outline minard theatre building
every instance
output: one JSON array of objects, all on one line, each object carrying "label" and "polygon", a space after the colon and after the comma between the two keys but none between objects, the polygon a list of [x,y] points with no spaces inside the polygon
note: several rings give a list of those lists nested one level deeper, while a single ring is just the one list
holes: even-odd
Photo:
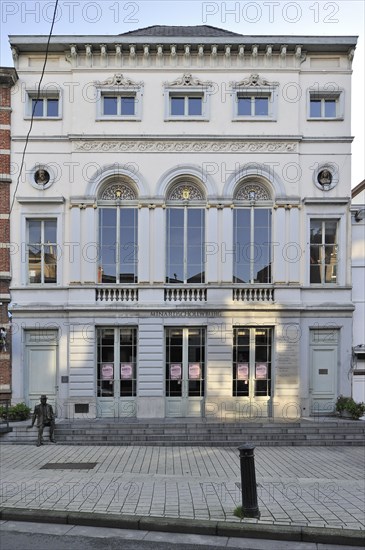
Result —
[{"label": "minard theatre building", "polygon": [[46,393],[62,418],[126,417],[293,418],[333,412],[337,395],[351,393],[352,317],[350,243],[351,68],[357,37],[273,36],[244,36],[209,26],[187,27],[154,26],[114,36],[54,36],[50,43],[44,75],[38,92],[48,36],[10,36],[10,41],[18,80],[12,94],[12,161],[19,169],[31,120],[33,124],[18,185],[15,175],[10,186],[11,201],[13,360],[12,383],[13,401],[38,402],[40,393]]}]

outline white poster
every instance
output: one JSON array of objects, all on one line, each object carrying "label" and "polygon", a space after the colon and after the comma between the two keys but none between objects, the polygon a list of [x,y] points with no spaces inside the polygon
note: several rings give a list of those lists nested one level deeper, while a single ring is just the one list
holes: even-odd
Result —
[{"label": "white poster", "polygon": [[182,372],[182,365],[180,364],[171,364],[170,367],[170,379],[173,380],[181,380]]},{"label": "white poster", "polygon": [[261,364],[256,364],[256,379],[267,379],[267,363],[259,363]]},{"label": "white poster", "polygon": [[238,363],[237,366],[237,380],[248,380],[249,370],[249,364],[247,363]]},{"label": "white poster", "polygon": [[111,380],[113,379],[114,367],[113,363],[103,363],[101,366],[101,379],[104,380]]},{"label": "white poster", "polygon": [[201,368],[199,363],[189,363],[189,379],[200,379],[201,377]]},{"label": "white poster", "polygon": [[120,366],[120,378],[124,380],[129,380],[133,378],[133,368],[132,364],[127,364],[121,363]]}]

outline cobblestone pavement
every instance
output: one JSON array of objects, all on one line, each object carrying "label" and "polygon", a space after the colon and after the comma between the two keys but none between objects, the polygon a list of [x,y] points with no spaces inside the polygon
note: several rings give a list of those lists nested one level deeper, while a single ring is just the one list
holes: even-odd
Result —
[{"label": "cobblestone pavement", "polygon": [[[103,512],[174,518],[186,518],[239,521],[233,514],[235,507],[241,503],[239,455],[237,449],[210,447],[155,447],[133,446],[122,447],[46,445],[40,448],[20,445],[5,445],[0,448],[1,458],[1,505],[5,507],[91,512]],[[256,447],[255,452],[256,478],[258,485],[258,496],[261,518],[243,520],[252,523],[312,526],[351,529],[365,529],[364,447]],[[89,469],[41,469],[49,463],[63,464],[68,463],[97,463]]]}]

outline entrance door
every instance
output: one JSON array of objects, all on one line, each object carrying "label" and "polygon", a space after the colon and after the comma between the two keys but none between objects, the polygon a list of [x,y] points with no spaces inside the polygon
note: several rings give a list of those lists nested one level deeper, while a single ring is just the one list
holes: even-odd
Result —
[{"label": "entrance door", "polygon": [[36,404],[39,404],[39,399],[41,394],[46,394],[48,398],[48,403],[51,404],[56,412],[57,400],[57,387],[56,383],[57,367],[57,345],[58,331],[55,330],[33,331],[28,330],[25,334],[26,350],[26,379],[25,381],[28,392],[28,400],[29,406],[33,409]]},{"label": "entrance door", "polygon": [[233,397],[239,397],[243,398],[241,411],[243,416],[252,417],[266,417],[271,415],[270,407],[271,401],[271,387],[272,341],[272,329],[267,327],[235,327],[234,332],[233,355]]},{"label": "entrance door", "polygon": [[97,382],[98,416],[105,417],[129,417],[136,416],[136,380],[137,358],[137,329],[134,327],[124,327],[120,328],[101,328],[97,329]]},{"label": "entrance door", "polygon": [[205,328],[166,328],[166,417],[198,417],[202,416],[205,385]]},{"label": "entrance door", "polygon": [[310,386],[309,390],[311,395],[311,414],[328,414],[334,411],[336,397],[337,383],[338,340],[339,332],[337,329],[314,329],[310,331],[310,358],[311,366],[310,370],[311,374]]}]

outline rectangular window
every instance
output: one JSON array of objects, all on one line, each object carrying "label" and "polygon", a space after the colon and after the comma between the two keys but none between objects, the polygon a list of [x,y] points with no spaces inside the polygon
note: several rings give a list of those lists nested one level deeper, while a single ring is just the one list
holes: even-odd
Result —
[{"label": "rectangular window", "polygon": [[60,100],[59,93],[55,92],[50,92],[46,94],[41,93],[38,98],[37,92],[27,92],[28,96],[28,101],[26,107],[26,117],[28,118],[32,116],[35,118],[60,118],[61,115],[60,110]]},{"label": "rectangular window", "polygon": [[57,221],[54,219],[41,220],[27,219],[27,245],[28,267],[28,284],[53,284],[57,283]]},{"label": "rectangular window", "polygon": [[334,92],[322,91],[309,91],[309,119],[343,119],[343,92],[339,91]]},{"label": "rectangular window", "polygon": [[271,209],[250,207],[248,208],[234,208],[234,243],[235,249],[233,270],[233,283],[245,283],[252,284],[256,283],[267,284],[271,283],[271,218],[272,216]]},{"label": "rectangular window", "polygon": [[236,121],[244,120],[257,121],[263,120],[268,121],[275,121],[277,117],[277,109],[278,93],[276,87],[265,87],[253,89],[251,88],[234,88],[232,93],[233,103],[233,120]]},{"label": "rectangular window", "polygon": [[203,117],[203,103],[204,97],[202,94],[188,95],[180,95],[170,94],[170,108],[169,113],[170,117]]},{"label": "rectangular window", "polygon": [[264,327],[251,328],[247,327],[235,327],[233,337],[233,397],[267,397],[271,395],[271,375],[272,353],[272,329]]},{"label": "rectangular window", "polygon": [[102,116],[107,117],[111,117],[126,118],[130,117],[134,118],[136,115],[136,94],[119,94],[115,95],[111,94],[102,94]]},{"label": "rectangular window", "polygon": [[116,398],[125,397],[132,397],[136,396],[137,348],[137,328],[133,327],[123,327],[118,329],[110,328],[101,328],[97,329],[97,397],[112,397]]},{"label": "rectangular window", "polygon": [[138,239],[137,235],[138,227],[138,212],[137,208],[106,208],[100,208],[99,215],[99,231],[100,261],[98,271],[98,282],[101,283],[117,284],[122,283],[137,283],[138,279],[137,266],[138,268]]},{"label": "rectangular window", "polygon": [[204,248],[205,218],[204,209],[200,208],[167,208],[167,271],[166,282],[179,284],[188,283],[205,283]]},{"label": "rectangular window", "polygon": [[337,283],[338,260],[338,220],[328,220],[312,219],[310,222],[310,283],[315,284],[333,284]]},{"label": "rectangular window", "polygon": [[237,115],[240,116],[257,117],[262,116],[267,117],[269,114],[269,96],[265,97],[248,96],[244,96],[238,95],[237,100]]}]

